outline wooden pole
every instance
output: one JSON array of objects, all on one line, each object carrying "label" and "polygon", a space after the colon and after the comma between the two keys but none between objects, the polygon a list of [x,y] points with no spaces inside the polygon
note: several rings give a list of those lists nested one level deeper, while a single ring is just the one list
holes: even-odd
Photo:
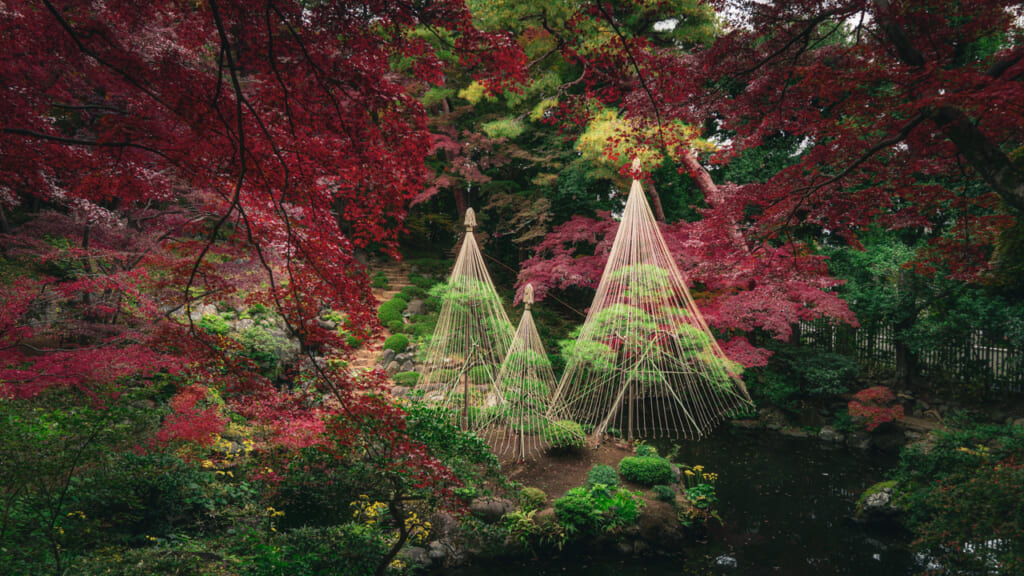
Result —
[{"label": "wooden pole", "polygon": [[464,430],[469,430],[469,416],[468,412],[469,404],[469,371],[468,368],[463,374],[463,392],[464,396],[463,401],[463,419],[462,426]]}]

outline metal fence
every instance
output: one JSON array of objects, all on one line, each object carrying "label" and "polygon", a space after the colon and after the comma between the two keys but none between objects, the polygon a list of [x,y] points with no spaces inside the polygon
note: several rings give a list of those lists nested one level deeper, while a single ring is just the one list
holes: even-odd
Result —
[{"label": "metal fence", "polygon": [[[975,330],[954,341],[939,342],[916,357],[918,374],[926,378],[949,383],[980,384],[995,390],[1024,392],[1024,349],[1014,347],[997,337]],[[800,345],[854,357],[864,365],[876,368],[895,368],[897,361],[897,343],[893,326],[885,325],[855,328],[845,325],[835,325],[826,320],[800,323]]]}]

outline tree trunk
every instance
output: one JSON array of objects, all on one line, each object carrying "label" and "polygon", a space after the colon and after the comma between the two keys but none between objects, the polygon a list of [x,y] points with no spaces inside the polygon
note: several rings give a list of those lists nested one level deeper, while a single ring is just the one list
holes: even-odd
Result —
[{"label": "tree trunk", "polygon": [[[691,151],[687,150],[682,153],[681,159],[684,166],[699,188],[703,193],[709,206],[717,207],[725,202],[725,194],[713,180],[708,172],[699,162]],[[731,221],[728,233],[735,247],[743,252],[750,252],[746,242],[737,222]]]},{"label": "tree trunk", "polygon": [[660,197],[653,182],[650,182],[647,187],[652,211],[656,221],[664,223],[666,220]]}]

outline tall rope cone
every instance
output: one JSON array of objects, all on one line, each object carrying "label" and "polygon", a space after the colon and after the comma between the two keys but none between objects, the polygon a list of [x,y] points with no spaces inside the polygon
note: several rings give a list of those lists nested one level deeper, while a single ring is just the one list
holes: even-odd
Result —
[{"label": "tall rope cone", "polygon": [[534,458],[549,445],[548,439],[553,436],[563,438],[574,433],[575,428],[566,426],[562,416],[551,410],[549,402],[556,385],[554,374],[535,325],[531,310],[534,299],[533,286],[528,284],[523,293],[524,312],[508,352],[503,362],[496,381],[496,388],[501,400],[489,437],[496,452],[523,460]]},{"label": "tall rope cone", "polygon": [[[594,436],[598,438],[615,428],[625,437],[671,435],[697,439],[707,434],[726,414],[753,405],[740,377],[742,367],[726,358],[697,308],[659,230],[639,181],[634,179],[616,237],[591,308],[567,362],[567,368],[552,400],[552,410],[563,411],[576,421],[593,427]],[[634,173],[640,169],[638,161],[633,162]]]},{"label": "tall rope cone", "polygon": [[466,231],[460,251],[442,296],[442,306],[434,333],[426,350],[420,388],[425,391],[425,399],[442,405],[450,410],[454,421],[466,429],[480,429],[494,417],[501,400],[493,384],[513,336],[513,329],[488,273],[473,233],[476,222],[474,211],[468,208],[465,217]]}]

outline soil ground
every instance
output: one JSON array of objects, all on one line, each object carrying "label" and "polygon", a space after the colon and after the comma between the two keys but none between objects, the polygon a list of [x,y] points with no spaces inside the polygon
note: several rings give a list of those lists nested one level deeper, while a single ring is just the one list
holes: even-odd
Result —
[{"label": "soil ground", "polygon": [[531,486],[541,489],[552,499],[560,497],[570,489],[584,484],[589,470],[596,464],[605,464],[617,469],[619,463],[622,458],[632,455],[632,449],[627,443],[608,440],[595,447],[588,447],[570,452],[553,453],[547,452],[537,455],[534,459],[523,462],[504,457],[500,460],[503,473],[511,480],[517,481],[525,487]]}]

